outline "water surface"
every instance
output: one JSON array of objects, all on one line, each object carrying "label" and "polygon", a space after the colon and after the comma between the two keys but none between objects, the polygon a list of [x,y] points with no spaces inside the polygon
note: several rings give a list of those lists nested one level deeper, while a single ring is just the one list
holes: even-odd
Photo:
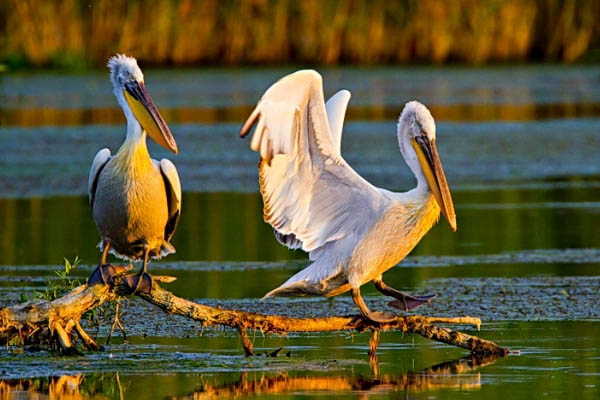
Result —
[{"label": "water surface", "polygon": [[[218,342],[214,335],[187,339],[133,338],[130,345],[112,345],[106,352],[80,358],[51,358],[47,354],[29,355],[3,355],[0,365],[7,377],[0,384],[0,392],[15,394],[22,393],[74,393],[82,399],[98,394],[117,399],[121,392],[125,398],[174,398],[189,399],[231,397],[266,398],[274,394],[289,398],[310,398],[335,395],[345,398],[389,398],[404,397],[430,399],[465,398],[494,398],[510,391],[510,399],[528,399],[534,393],[540,397],[565,398],[576,392],[581,399],[595,399],[599,392],[600,354],[597,341],[598,325],[584,322],[561,323],[551,322],[504,322],[485,327],[479,334],[494,340],[520,346],[521,355],[496,360],[464,358],[462,352],[418,338],[406,337],[396,333],[385,333],[377,366],[373,366],[365,355],[368,345],[365,335],[293,335],[287,338],[257,340],[270,344],[269,349],[283,345],[282,355],[276,358],[261,356],[250,359],[241,356],[238,340],[233,334],[218,332]],[[50,378],[45,374],[50,367],[56,373]],[[24,379],[15,377],[23,374],[36,376]],[[144,373],[139,372],[139,364],[144,364]]]},{"label": "water surface", "polygon": [[[437,122],[438,146],[450,183],[454,188],[470,184],[495,185],[540,179],[570,179],[600,175],[598,159],[600,103],[600,71],[595,67],[522,66],[484,69],[459,68],[337,69],[323,71],[326,96],[345,87],[352,92],[342,146],[344,156],[351,165],[374,184],[395,190],[410,188],[413,182],[396,146],[395,125],[404,103],[416,99],[430,107]],[[85,194],[89,167],[96,152],[105,146],[115,152],[125,135],[125,121],[112,92],[105,72],[81,75],[33,74],[4,75],[0,84],[0,133],[3,139],[3,153],[0,157],[0,193],[11,197]],[[176,157],[151,143],[153,157],[170,157],[177,165],[184,190],[196,192],[257,192],[256,154],[248,150],[248,140],[238,139],[239,128],[266,88],[290,69],[218,70],[191,70],[147,71],[146,78],[148,87],[170,126],[179,145],[180,154]]]},{"label": "water surface", "polygon": [[[368,333],[293,334],[285,337],[254,335],[259,354],[283,347],[278,357],[244,357],[236,332],[204,328],[183,318],[168,316],[136,300],[123,302],[129,342],[117,335],[104,352],[66,358],[14,346],[0,351],[0,397],[56,396],[122,398],[161,398],[270,397],[275,394],[288,398],[340,397],[456,399],[465,398],[597,398],[600,393],[600,236],[600,70],[595,66],[509,66],[493,68],[352,68],[323,70],[326,96],[343,87],[353,92],[343,138],[343,155],[354,168],[374,184],[393,190],[409,190],[415,183],[396,148],[395,122],[405,102],[418,98],[430,108],[437,123],[437,142],[456,206],[459,230],[453,234],[444,220],[432,229],[406,260],[384,275],[390,285],[410,292],[439,294],[433,303],[417,311],[431,316],[475,315],[484,319],[481,332],[460,328],[521,352],[498,360],[468,358],[466,352],[410,335],[383,333],[377,364],[368,358]],[[287,251],[275,241],[270,228],[262,222],[262,203],[257,191],[256,154],[248,150],[248,141],[237,138],[239,127],[267,86],[290,69],[206,69],[146,71],[147,85],[175,135],[181,151],[177,157],[150,144],[154,158],[169,157],[177,164],[184,191],[182,219],[173,241],[178,253],[150,266],[153,273],[177,276],[168,288],[180,296],[216,306],[301,316],[355,313],[351,298],[256,300],[308,263],[305,253]],[[3,142],[0,173],[0,304],[11,304],[42,289],[66,257],[83,260],[73,275],[83,281],[99,259],[98,238],[86,197],[87,176],[93,155],[103,146],[116,150],[124,137],[124,119],[111,92],[106,72],[79,74],[28,73],[0,75],[0,136]],[[367,284],[362,291],[372,308],[385,309],[387,300]],[[96,332],[104,343],[109,326],[105,324]]]}]

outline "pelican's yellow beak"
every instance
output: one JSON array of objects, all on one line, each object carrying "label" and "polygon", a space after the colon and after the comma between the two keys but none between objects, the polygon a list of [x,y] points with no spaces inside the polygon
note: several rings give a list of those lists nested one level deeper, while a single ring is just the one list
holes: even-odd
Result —
[{"label": "pelican's yellow beak", "polygon": [[420,136],[411,140],[412,146],[416,153],[426,179],[431,190],[443,214],[448,221],[452,230],[456,232],[457,226],[456,221],[456,217],[450,191],[434,140],[429,140],[428,136]]},{"label": "pelican's yellow beak", "polygon": [[178,148],[174,138],[169,128],[159,112],[155,104],[150,95],[147,91],[143,82],[130,81],[125,84],[124,96],[134,115],[142,127],[149,135],[153,140],[163,147],[177,154]]}]

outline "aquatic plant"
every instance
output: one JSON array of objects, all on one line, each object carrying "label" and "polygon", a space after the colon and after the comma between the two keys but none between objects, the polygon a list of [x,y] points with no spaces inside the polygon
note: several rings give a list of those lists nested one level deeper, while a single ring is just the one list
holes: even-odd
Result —
[{"label": "aquatic plant", "polygon": [[81,285],[79,279],[72,277],[72,273],[80,263],[81,261],[77,255],[72,263],[66,258],[64,258],[64,269],[53,271],[58,278],[58,279],[46,278],[46,284],[43,291],[34,291],[33,298],[39,300],[52,301],[62,296],[71,291],[77,286]]}]

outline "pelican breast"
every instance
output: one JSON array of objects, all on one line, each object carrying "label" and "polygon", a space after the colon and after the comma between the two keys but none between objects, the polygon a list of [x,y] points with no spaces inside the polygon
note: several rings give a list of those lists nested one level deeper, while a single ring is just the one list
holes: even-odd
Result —
[{"label": "pelican breast", "polygon": [[165,236],[165,229],[169,216],[169,204],[165,182],[159,166],[148,158],[149,163],[123,163],[118,154],[109,160],[98,176],[92,205],[93,215],[102,238],[109,241],[118,255],[133,259],[139,258],[142,254],[144,244],[148,245],[153,255],[160,254]]},{"label": "pelican breast", "polygon": [[361,239],[354,251],[349,262],[348,280],[359,285],[366,283],[376,278],[397,264],[408,255],[421,239],[439,219],[440,209],[433,196],[428,193],[423,201],[405,203],[401,202],[393,202],[373,226]]}]

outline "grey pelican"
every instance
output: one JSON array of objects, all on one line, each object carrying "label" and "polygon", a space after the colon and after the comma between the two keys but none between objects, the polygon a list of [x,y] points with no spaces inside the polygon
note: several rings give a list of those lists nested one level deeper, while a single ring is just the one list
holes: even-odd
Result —
[{"label": "grey pelican", "polygon": [[373,186],[354,171],[341,155],[342,126],[350,94],[347,90],[339,91],[325,104],[321,76],[314,70],[302,70],[282,78],[266,91],[242,128],[239,136],[244,137],[256,122],[250,148],[260,154],[259,183],[264,205],[263,219],[271,224],[280,243],[292,249],[301,249],[309,253],[311,263],[280,286],[266,294],[265,298],[273,296],[323,295],[328,297],[351,291],[352,299],[364,317],[376,323],[388,322],[394,317],[391,313],[370,311],[360,294],[360,286],[372,280],[379,291],[397,299],[388,304],[406,310],[426,303],[435,296],[410,296],[386,285],[381,275],[402,260],[438,220],[441,211],[448,221],[452,230],[456,231],[456,218],[450,192],[436,146],[436,129],[433,117],[425,106],[414,100],[406,104],[397,123],[397,136],[401,154],[417,179],[417,187],[407,192],[396,193]]},{"label": "grey pelican", "polygon": [[146,269],[150,257],[158,258],[175,252],[175,248],[169,243],[176,229],[181,210],[181,189],[177,170],[171,161],[163,158],[160,162],[150,158],[146,142],[146,133],[160,145],[177,154],[178,149],[174,138],[145,87],[143,74],[134,58],[118,54],[108,61],[113,91],[127,119],[126,139],[113,157],[108,147],[99,151],[93,161],[88,181],[89,201],[101,239],[102,257],[98,267],[89,278],[88,285],[99,282],[108,283],[115,269],[105,261],[109,251],[118,257],[134,261],[142,260],[142,268],[138,274],[124,277],[132,291],[151,291],[152,279]]}]

